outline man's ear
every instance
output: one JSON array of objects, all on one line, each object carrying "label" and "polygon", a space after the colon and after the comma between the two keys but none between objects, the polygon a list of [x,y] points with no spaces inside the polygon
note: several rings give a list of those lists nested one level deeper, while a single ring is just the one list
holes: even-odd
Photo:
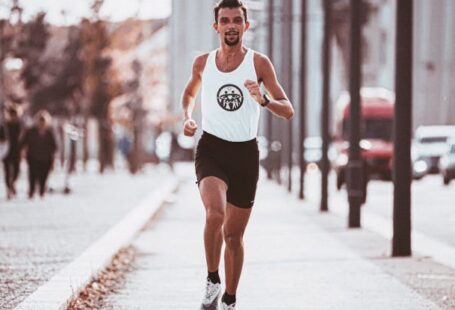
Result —
[{"label": "man's ear", "polygon": [[245,31],[249,29],[250,25],[250,24],[247,20],[245,23]]},{"label": "man's ear", "polygon": [[218,23],[213,23],[212,27],[214,28],[216,32],[219,32],[218,27]]}]

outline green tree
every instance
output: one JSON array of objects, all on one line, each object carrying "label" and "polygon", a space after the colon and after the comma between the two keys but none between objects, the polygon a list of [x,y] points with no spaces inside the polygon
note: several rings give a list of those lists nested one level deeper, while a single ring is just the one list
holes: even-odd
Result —
[{"label": "green tree", "polygon": [[[30,95],[31,112],[35,112],[42,109],[48,110],[51,114],[67,118],[72,118],[82,112],[78,98],[82,90],[82,62],[79,55],[81,49],[80,32],[76,26],[68,28],[67,43],[61,54],[57,53],[50,54],[46,57],[39,57],[37,62],[27,62],[28,64],[24,69],[24,76]],[[43,82],[43,77],[47,79]]]},{"label": "green tree", "polygon": [[121,93],[121,88],[115,77],[111,70],[112,59],[105,55],[110,42],[106,27],[106,23],[101,20],[92,21],[85,19],[81,22],[82,40],[82,56],[84,72],[83,75],[83,93],[87,100],[86,104],[83,108],[87,117],[92,116],[98,120],[99,154],[100,172],[103,172],[106,167],[113,167],[115,144],[112,129],[112,122],[110,110],[110,101]]},{"label": "green tree", "polygon": [[[25,24],[22,27],[20,35],[17,39],[18,40],[17,47],[15,51],[15,56],[22,59],[24,63],[24,66],[21,73],[21,77],[23,81],[32,113],[47,106],[44,103],[48,94],[44,88],[43,90],[43,82],[52,79],[52,73],[45,60],[42,56],[44,52],[50,35],[47,24],[45,22],[45,13],[39,13],[36,18]],[[52,70],[54,70],[55,66],[52,66]]]},{"label": "green tree", "polygon": [[[20,33],[21,23],[21,18],[23,9],[19,5],[18,0],[10,0],[12,1],[0,1],[1,6],[9,8],[9,15],[8,19],[0,19],[0,120],[4,119],[3,118],[3,110],[7,99],[11,101],[17,101],[16,98],[8,98],[4,88],[4,60],[9,56],[14,56],[15,48],[17,40],[17,34]],[[10,5],[6,4],[9,2],[12,4]]]}]

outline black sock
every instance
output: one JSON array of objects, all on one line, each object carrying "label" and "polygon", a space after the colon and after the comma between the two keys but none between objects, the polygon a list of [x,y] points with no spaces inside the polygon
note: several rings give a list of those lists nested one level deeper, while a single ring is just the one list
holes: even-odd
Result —
[{"label": "black sock", "polygon": [[230,305],[235,303],[236,301],[236,295],[230,295],[226,293],[228,292],[225,292],[222,297],[222,303],[223,301],[226,305]]},{"label": "black sock", "polygon": [[208,274],[207,279],[211,281],[212,283],[216,284],[221,283],[220,276],[219,278],[218,270],[214,272],[208,272]]}]

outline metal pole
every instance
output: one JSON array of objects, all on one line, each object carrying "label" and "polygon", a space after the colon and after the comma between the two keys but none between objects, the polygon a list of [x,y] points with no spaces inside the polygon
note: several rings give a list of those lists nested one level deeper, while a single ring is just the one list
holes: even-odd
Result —
[{"label": "metal pole", "polygon": [[[286,53],[282,51],[287,50],[289,41],[289,37],[287,32],[286,21],[286,7],[287,1],[282,1],[281,6],[276,6],[280,13],[278,20],[279,28],[281,32],[281,36],[279,38],[279,44],[281,49],[276,54],[281,58],[280,66],[281,80],[282,78],[285,91],[287,91],[287,70],[286,62],[287,64]],[[283,168],[287,163],[288,158],[287,153],[289,150],[288,144],[288,140],[287,123],[280,119],[277,119],[277,124],[281,146],[279,154],[280,162],[278,174],[278,184],[282,184],[281,176]]]},{"label": "metal pole", "polygon": [[[267,178],[272,180],[272,169],[271,165],[274,164],[270,161],[273,157],[271,155],[272,150],[271,149],[271,145],[273,141],[273,116],[271,112],[267,112],[266,117],[267,127],[266,125],[268,144],[268,150],[267,173]],[[273,61],[274,41],[274,0],[269,0],[268,11],[268,18],[269,22],[268,27],[268,54],[269,58]]]},{"label": "metal pole", "polygon": [[363,194],[362,189],[363,167],[361,155],[361,151],[359,146],[361,134],[361,99],[360,95],[361,79],[361,47],[362,43],[361,34],[362,0],[351,0],[351,36],[350,59],[350,116],[349,120],[350,126],[349,134],[350,136],[349,159],[347,170],[347,180],[349,208],[348,224],[349,228],[357,228],[361,226],[360,206],[361,208]]},{"label": "metal pole", "polygon": [[331,0],[323,0],[324,12],[324,28],[322,64],[323,68],[323,87],[322,104],[321,125],[322,141],[323,139],[322,147],[321,170],[321,195],[320,210],[324,212],[328,211],[328,178],[329,170],[328,149],[330,140],[329,125],[330,101],[330,78],[331,56],[331,34],[332,20],[331,22],[332,8]]},{"label": "metal pole", "polygon": [[307,65],[306,61],[307,55],[306,51],[307,47],[307,17],[306,19],[307,11],[307,0],[301,0],[301,32],[300,65],[300,117],[299,121],[300,125],[299,136],[299,155],[300,177],[300,181],[299,198],[304,200],[304,182],[306,167],[305,152],[305,148],[304,143],[306,136],[306,75]]},{"label": "metal pole", "polygon": [[[292,103],[293,91],[293,46],[292,42],[293,24],[293,0],[286,0],[286,13],[287,19],[286,21],[287,41],[288,52],[283,54],[287,54],[287,71],[287,94]],[[292,192],[292,179],[293,157],[293,121],[289,119],[288,124],[288,192]]]},{"label": "metal pole", "polygon": [[412,255],[411,244],[411,158],[410,154],[412,123],[412,69],[413,54],[412,50],[413,44],[413,0],[401,0],[397,1],[396,38],[396,71],[395,84],[396,94],[394,136],[394,196],[392,256],[408,256]]}]

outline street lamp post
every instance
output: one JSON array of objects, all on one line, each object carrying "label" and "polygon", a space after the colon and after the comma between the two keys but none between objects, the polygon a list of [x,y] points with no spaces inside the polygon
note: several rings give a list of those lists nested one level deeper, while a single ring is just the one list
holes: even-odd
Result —
[{"label": "street lamp post", "polygon": [[[282,54],[285,54],[287,61],[286,65],[287,79],[287,93],[292,103],[293,91],[293,41],[291,37],[293,30],[293,0],[286,0],[286,15],[285,30],[287,33],[286,39],[287,41],[288,52]],[[292,179],[293,157],[293,121],[289,120],[287,125],[288,129],[288,188],[288,192],[292,192]]]},{"label": "street lamp post", "polygon": [[304,143],[306,136],[306,73],[307,65],[306,61],[307,55],[306,51],[307,47],[307,1],[303,0],[301,2],[301,32],[300,65],[300,117],[299,121],[300,126],[299,135],[299,161],[300,171],[299,198],[303,200],[305,196],[304,191],[304,180],[306,168],[305,153],[305,147]]},{"label": "street lamp post", "polygon": [[330,101],[330,78],[331,56],[332,10],[332,0],[323,0],[324,14],[324,33],[322,51],[323,86],[321,122],[322,144],[321,173],[321,195],[320,210],[324,212],[328,211],[328,179],[329,169],[328,150],[330,139],[329,127]]},{"label": "street lamp post", "polygon": [[[272,162],[271,158],[272,158],[271,154],[272,150],[271,146],[273,141],[273,115],[269,111],[266,115],[266,119],[267,125],[266,125],[268,144],[268,148],[267,171],[267,178],[272,180]],[[269,0],[268,5],[268,54],[269,58],[273,61],[273,54],[274,46],[273,48],[274,40],[274,33],[273,35],[274,27],[274,0]]]},{"label": "street lamp post", "polygon": [[397,4],[396,29],[397,33],[396,38],[396,74],[395,81],[396,97],[394,131],[394,161],[393,166],[394,178],[394,201],[393,224],[392,256],[409,256],[412,254],[411,245],[411,157],[410,151],[411,143],[412,117],[412,69],[413,54],[412,50],[413,44],[413,0],[399,0]]},{"label": "street lamp post", "polygon": [[349,132],[350,138],[348,171],[347,180],[349,207],[348,228],[357,228],[361,226],[360,211],[363,194],[362,189],[363,179],[363,164],[359,145],[361,133],[361,99],[360,95],[361,79],[361,44],[362,46],[361,34],[362,0],[351,0],[351,36],[350,59],[350,103]]}]

